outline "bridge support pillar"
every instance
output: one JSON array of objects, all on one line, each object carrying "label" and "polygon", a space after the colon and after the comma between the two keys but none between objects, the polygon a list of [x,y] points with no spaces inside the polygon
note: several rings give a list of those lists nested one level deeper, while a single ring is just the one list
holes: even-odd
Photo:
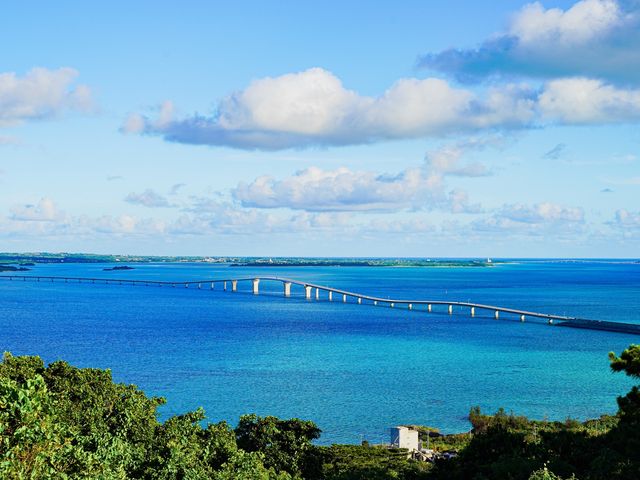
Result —
[{"label": "bridge support pillar", "polygon": [[211,282],[210,287],[211,290],[215,289],[214,288],[215,283],[213,282]]},{"label": "bridge support pillar", "polygon": [[260,279],[256,278],[252,280],[252,291],[255,295],[259,294],[259,287]]},{"label": "bridge support pillar", "polygon": [[553,319],[549,318],[551,319],[548,319],[548,323],[549,325],[553,325]]},{"label": "bridge support pillar", "polygon": [[284,296],[286,297],[290,297],[291,293],[291,282],[283,282]]},{"label": "bridge support pillar", "polygon": [[471,307],[470,312],[470,314],[473,318],[475,315],[475,307]]},{"label": "bridge support pillar", "polygon": [[198,285],[198,289],[201,289],[201,285],[200,282]]},{"label": "bridge support pillar", "polygon": [[412,310],[413,307],[411,303],[408,304],[408,309],[411,310]]},{"label": "bridge support pillar", "polygon": [[347,301],[347,296],[348,295],[344,294],[343,293],[342,298],[343,303],[346,303]]},{"label": "bridge support pillar", "polygon": [[360,297],[358,297],[357,302],[358,304],[362,304],[362,298]]},{"label": "bridge support pillar", "polygon": [[428,304],[427,308],[428,312],[431,312],[432,310],[432,305],[430,304]]},{"label": "bridge support pillar", "polygon": [[520,321],[523,322],[525,321],[525,315],[523,314],[521,315],[520,316]]},{"label": "bridge support pillar", "polygon": [[188,283],[185,283],[184,286],[186,288],[188,288]]},{"label": "bridge support pillar", "polygon": [[311,295],[312,287],[307,285],[304,286],[305,290],[305,298],[307,299],[311,299]]},{"label": "bridge support pillar", "polygon": [[237,291],[237,280],[233,280],[231,281],[232,285],[232,291],[235,292]]},{"label": "bridge support pillar", "polygon": [[451,315],[453,311],[453,305],[449,305],[448,308],[448,314]]},{"label": "bridge support pillar", "polygon": [[376,306],[378,305],[378,301],[376,300],[375,299],[373,303],[375,307]]},{"label": "bridge support pillar", "polygon": [[223,283],[223,290],[226,291],[227,289],[227,283],[225,280]]},{"label": "bridge support pillar", "polygon": [[499,319],[499,312],[497,309],[494,313],[494,317],[496,320]]},{"label": "bridge support pillar", "polygon": [[395,304],[396,303],[391,302],[390,304],[390,308],[394,308]]},{"label": "bridge support pillar", "polygon": [[328,293],[328,300],[331,301],[332,301],[332,297],[333,297],[332,293],[334,292],[330,291]]},{"label": "bridge support pillar", "polygon": [[319,300],[319,290],[317,287],[315,290],[315,299],[318,300]]}]

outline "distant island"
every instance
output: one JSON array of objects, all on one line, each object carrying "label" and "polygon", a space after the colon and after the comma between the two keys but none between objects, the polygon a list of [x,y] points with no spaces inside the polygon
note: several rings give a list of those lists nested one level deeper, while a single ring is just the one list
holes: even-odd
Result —
[{"label": "distant island", "polygon": [[104,268],[103,271],[111,271],[132,270],[135,268],[128,266],[124,265],[122,266],[116,266],[109,268]]},{"label": "distant island", "polygon": [[[35,253],[0,253],[0,264],[28,265],[58,263],[124,263],[128,264],[143,263],[192,263],[225,264],[235,267],[315,267],[319,266],[354,267],[486,267],[499,263],[488,258],[482,259],[421,258],[394,258],[356,257],[350,258],[304,257],[239,257],[221,256],[217,257],[207,256],[156,256],[122,255],[75,253],[58,253],[39,252]],[[128,270],[134,268],[115,266],[103,270]]]},{"label": "distant island", "polygon": [[480,260],[461,260],[439,259],[424,259],[362,258],[283,258],[269,259],[262,258],[258,259],[253,259],[242,262],[235,262],[230,265],[234,267],[346,267],[461,267],[484,267],[493,265],[492,259]]},{"label": "distant island", "polygon": [[25,271],[29,271],[30,269],[22,266],[4,265],[0,265],[0,272],[10,272]]}]

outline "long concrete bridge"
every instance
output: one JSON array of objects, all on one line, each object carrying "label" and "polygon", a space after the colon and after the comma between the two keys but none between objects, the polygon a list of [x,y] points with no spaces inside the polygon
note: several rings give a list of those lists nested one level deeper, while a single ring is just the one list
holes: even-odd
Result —
[{"label": "long concrete bridge", "polygon": [[640,324],[634,324],[585,319],[574,317],[471,302],[458,301],[393,299],[367,295],[308,282],[275,276],[262,276],[220,279],[215,279],[180,281],[168,281],[115,278],[19,275],[0,275],[0,279],[11,281],[18,281],[84,283],[114,285],[177,287],[230,291],[237,292],[239,284],[249,284],[251,293],[259,295],[261,282],[276,282],[282,284],[282,292],[285,297],[290,297],[294,286],[303,288],[304,295],[307,300],[321,300],[321,295],[329,301],[347,302],[395,308],[402,307],[410,310],[421,309],[431,313],[435,306],[445,306],[449,315],[454,314],[454,307],[468,309],[469,316],[474,316],[481,311],[485,311],[498,320],[502,314],[514,315],[523,323],[527,318],[542,319],[549,324],[579,328],[603,330],[640,334]]}]

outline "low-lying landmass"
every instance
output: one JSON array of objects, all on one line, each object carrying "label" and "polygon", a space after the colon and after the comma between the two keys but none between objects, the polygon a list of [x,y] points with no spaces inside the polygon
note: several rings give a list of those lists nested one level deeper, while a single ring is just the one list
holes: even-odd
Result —
[{"label": "low-lying landmass", "polygon": [[[162,398],[148,397],[135,386],[114,383],[109,370],[76,368],[60,360],[46,367],[39,357],[14,357],[6,353],[0,368],[0,478],[69,478],[267,480],[380,480],[387,479],[410,480],[567,480],[628,480],[640,478],[640,389],[635,385],[628,394],[618,398],[619,413],[584,422],[569,419],[563,422],[537,421],[499,411],[493,415],[483,414],[477,406],[468,414],[472,429],[462,434],[442,435],[432,427],[414,426],[426,448],[413,452],[384,445],[343,445],[321,446],[313,443],[322,433],[313,421],[244,415],[234,429],[225,422],[204,425],[205,416],[202,409],[172,417],[164,422],[157,421],[157,408],[165,402]],[[611,369],[640,380],[640,346],[632,345],[618,357],[610,353]]]},{"label": "low-lying landmass", "polygon": [[128,265],[125,265],[121,266],[116,266],[108,268],[104,268],[103,271],[125,271],[134,270],[134,267],[126,266]]},{"label": "low-lying landmass", "polygon": [[11,272],[24,271],[28,271],[31,269],[24,267],[26,266],[5,265],[0,265],[0,272]]},{"label": "low-lying landmass", "polygon": [[314,266],[325,267],[329,266],[422,267],[488,267],[500,262],[494,262],[490,259],[452,259],[430,258],[337,258],[277,257],[257,257],[163,256],[111,255],[78,253],[55,253],[39,252],[37,253],[0,253],[0,263],[6,264],[13,263],[29,264],[34,265],[38,263],[193,263],[226,264],[236,267],[295,267]]}]

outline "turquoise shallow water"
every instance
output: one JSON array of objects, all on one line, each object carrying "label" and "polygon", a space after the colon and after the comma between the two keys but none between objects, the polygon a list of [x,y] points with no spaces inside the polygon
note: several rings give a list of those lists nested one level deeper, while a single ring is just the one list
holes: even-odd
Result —
[{"label": "turquoise shallow water", "polygon": [[[608,370],[607,351],[619,351],[640,338],[626,334],[553,327],[533,322],[521,323],[510,317],[495,321],[486,313],[472,318],[463,310],[450,317],[442,308],[434,313],[304,300],[302,289],[294,290],[292,299],[282,298],[280,285],[263,283],[258,297],[249,293],[250,283],[241,284],[239,293],[193,289],[4,281],[0,281],[1,326],[0,347],[15,354],[38,354],[48,362],[61,358],[79,366],[111,368],[116,381],[138,384],[149,394],[165,396],[169,403],[160,410],[163,417],[204,406],[210,421],[226,420],[235,423],[241,414],[250,412],[313,419],[323,430],[322,443],[386,440],[388,427],[402,422],[435,425],[448,432],[468,430],[466,415],[473,404],[490,411],[501,407],[538,418],[564,419],[569,416],[581,419],[616,411],[615,397],[629,389],[631,381]],[[222,265],[188,264],[145,264],[127,272],[103,272],[104,265],[77,264],[38,265],[29,274],[172,280],[242,277],[259,274],[285,276],[384,297],[439,299],[478,302],[589,318],[640,323],[640,264],[631,262],[564,262],[540,261],[503,264],[490,268],[368,268],[359,267],[235,268]]]}]

